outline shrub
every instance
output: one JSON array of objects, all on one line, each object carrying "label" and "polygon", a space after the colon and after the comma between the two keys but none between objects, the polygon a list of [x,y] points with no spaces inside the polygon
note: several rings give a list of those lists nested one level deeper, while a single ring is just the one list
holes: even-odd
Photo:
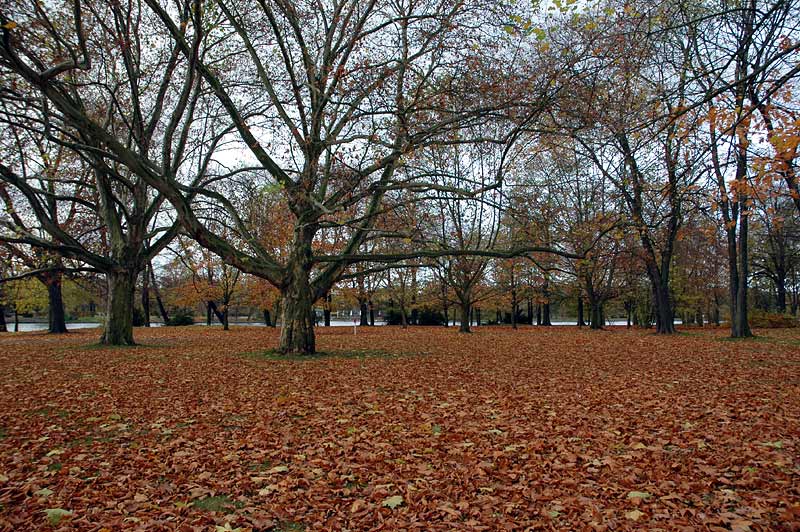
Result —
[{"label": "shrub", "polygon": [[194,324],[194,320],[193,315],[191,311],[187,309],[179,309],[174,311],[165,325],[170,326],[186,326]]},{"label": "shrub", "polygon": [[390,308],[385,312],[384,319],[387,325],[401,325],[402,321],[402,315],[399,310],[394,308]]},{"label": "shrub", "polygon": [[418,324],[426,326],[436,326],[444,324],[444,316],[440,311],[426,307],[423,307],[420,311],[418,317]]},{"label": "shrub", "polygon": [[756,328],[791,328],[798,327],[798,320],[793,316],[785,314],[771,313],[755,309],[750,311],[748,318],[750,326]]}]

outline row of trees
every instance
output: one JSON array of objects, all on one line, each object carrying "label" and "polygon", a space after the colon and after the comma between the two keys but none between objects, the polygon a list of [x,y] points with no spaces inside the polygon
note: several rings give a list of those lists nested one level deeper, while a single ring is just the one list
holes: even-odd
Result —
[{"label": "row of trees", "polygon": [[31,257],[28,275],[75,275],[85,270],[106,275],[108,299],[103,343],[133,344],[131,317],[137,277],[152,280],[153,262],[171,246],[198,246],[224,262],[232,280],[242,273],[263,280],[263,295],[276,290],[282,302],[281,351],[307,353],[315,351],[313,305],[340,285],[369,286],[381,274],[388,289],[403,293],[422,269],[439,279],[443,301],[456,301],[465,323],[490,273],[518,307],[526,269],[535,268],[544,302],[551,288],[571,278],[589,303],[592,324],[602,324],[603,303],[646,280],[648,301],[628,293],[628,308],[652,307],[657,332],[673,333],[677,284],[685,283],[708,295],[726,289],[732,336],[748,336],[748,283],[763,276],[775,283],[779,309],[794,271],[795,223],[800,207],[797,178],[798,110],[793,89],[800,71],[797,2],[658,2],[635,5],[608,0],[587,4],[554,2],[548,10],[516,2],[420,0],[235,1],[76,0],[48,3],[9,0],[0,10],[0,120],[4,125],[0,186],[6,208],[1,239],[9,253]]}]

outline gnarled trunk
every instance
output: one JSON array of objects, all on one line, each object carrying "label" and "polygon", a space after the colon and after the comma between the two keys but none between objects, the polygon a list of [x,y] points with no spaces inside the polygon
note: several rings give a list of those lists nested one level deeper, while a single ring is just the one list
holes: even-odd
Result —
[{"label": "gnarled trunk", "polygon": [[122,272],[110,272],[106,274],[108,291],[107,298],[106,313],[104,323],[104,330],[100,340],[100,344],[111,345],[134,345],[133,334],[133,313],[135,289],[135,283],[138,272],[124,271]]}]

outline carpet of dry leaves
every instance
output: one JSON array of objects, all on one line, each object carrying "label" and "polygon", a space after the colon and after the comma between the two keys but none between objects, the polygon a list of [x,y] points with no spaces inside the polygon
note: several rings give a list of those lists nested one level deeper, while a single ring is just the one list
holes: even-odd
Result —
[{"label": "carpet of dry leaves", "polygon": [[237,530],[599,530],[798,530],[800,519],[800,331],[773,329],[757,340],[729,341],[724,332],[696,329],[670,338],[622,328],[596,332],[574,328],[480,328],[470,336],[452,330],[376,328],[353,333],[349,328],[320,329],[317,345],[331,355],[301,360],[279,360],[258,354],[277,344],[277,331],[244,326],[226,333],[216,328],[137,329],[138,348],[94,347],[98,331],[74,332],[63,338],[34,333],[0,335],[0,530]]}]

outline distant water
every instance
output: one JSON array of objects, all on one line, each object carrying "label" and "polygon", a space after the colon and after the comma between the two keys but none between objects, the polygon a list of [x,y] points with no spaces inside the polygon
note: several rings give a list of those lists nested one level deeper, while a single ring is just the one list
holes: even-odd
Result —
[{"label": "distant water", "polygon": [[[19,323],[19,332],[47,331],[48,323],[37,322],[35,323]],[[67,330],[83,329],[100,327],[103,325],[98,322],[77,322],[73,323],[67,322]],[[354,324],[352,320],[332,319],[331,326],[339,327],[348,326],[352,327]],[[264,322],[235,322],[231,321],[230,325],[235,326],[264,326]],[[569,321],[553,321],[551,325],[558,326],[572,326],[576,325],[576,320]],[[621,326],[627,325],[625,320],[612,320],[606,325]],[[13,332],[13,322],[7,322],[8,332]],[[159,322],[152,322],[150,327],[160,327],[164,325]],[[196,322],[195,326],[205,326],[205,322]],[[220,322],[214,321],[211,326],[221,326]],[[384,325],[384,322],[376,321],[376,325]],[[680,320],[675,320],[676,325],[682,324]],[[318,326],[323,327],[322,322]]]},{"label": "distant water", "polygon": [[[46,331],[48,328],[48,323],[36,322],[34,323],[19,323],[19,332],[23,332]],[[83,322],[69,323],[66,324],[68,330],[93,328],[100,327],[100,323]],[[14,332],[14,325],[13,321],[7,321],[7,328],[9,332]]]},{"label": "distant water", "polygon": [[[46,331],[48,328],[48,323],[42,322],[26,322],[19,324],[19,332],[27,332]],[[66,325],[68,330],[84,329],[101,327],[103,323],[97,322],[67,322]],[[264,322],[242,322],[230,321],[231,326],[257,326],[264,327]],[[331,320],[331,326],[353,326],[352,320]],[[9,332],[13,332],[14,328],[13,320],[7,320],[7,328]],[[161,327],[164,325],[159,322],[151,322],[151,327]],[[194,326],[206,326],[206,322],[196,322]],[[222,326],[218,321],[214,321],[211,326]],[[376,325],[382,325],[385,323],[376,321]]]}]

